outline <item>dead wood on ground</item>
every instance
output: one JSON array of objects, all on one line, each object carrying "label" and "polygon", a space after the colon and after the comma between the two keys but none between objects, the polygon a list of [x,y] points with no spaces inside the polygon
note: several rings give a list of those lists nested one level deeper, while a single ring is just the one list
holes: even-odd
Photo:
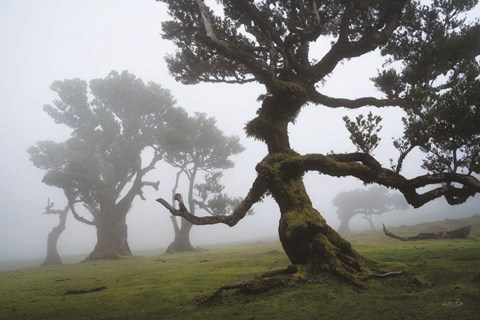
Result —
[{"label": "dead wood on ground", "polygon": [[472,226],[464,227],[449,231],[445,231],[426,233],[422,233],[415,235],[417,236],[412,236],[404,237],[396,235],[390,231],[383,224],[383,230],[385,234],[389,237],[403,241],[425,240],[426,239],[459,239],[466,238],[469,234]]}]

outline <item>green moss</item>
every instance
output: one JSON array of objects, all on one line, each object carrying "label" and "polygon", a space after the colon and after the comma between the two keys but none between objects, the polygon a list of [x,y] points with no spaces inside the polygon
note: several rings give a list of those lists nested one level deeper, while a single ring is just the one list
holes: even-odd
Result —
[{"label": "green moss", "polygon": [[286,236],[290,238],[304,238],[311,237],[318,233],[320,229],[321,230],[325,228],[326,223],[324,219],[312,208],[306,205],[302,211],[298,211],[294,210],[288,212],[282,215],[281,224],[285,229],[284,231]]}]

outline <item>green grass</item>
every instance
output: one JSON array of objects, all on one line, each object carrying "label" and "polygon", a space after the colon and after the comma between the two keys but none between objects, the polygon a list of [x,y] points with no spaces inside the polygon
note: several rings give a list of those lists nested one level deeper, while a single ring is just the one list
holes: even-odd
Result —
[{"label": "green grass", "polygon": [[[315,284],[295,284],[288,288],[281,288],[259,295],[238,295],[233,292],[223,292],[221,301],[208,307],[196,305],[196,298],[210,294],[221,285],[239,282],[253,278],[267,271],[285,267],[289,263],[279,243],[261,243],[212,247],[208,250],[185,254],[133,257],[115,261],[98,261],[78,264],[0,272],[0,319],[134,319],[308,319],[480,319],[480,216],[466,221],[445,221],[435,226],[429,225],[392,229],[397,234],[415,234],[429,228],[454,228],[457,224],[474,225],[471,237],[463,240],[439,240],[404,242],[387,238],[381,232],[373,232],[347,235],[357,250],[368,258],[376,261],[382,270],[405,270],[405,274],[383,279],[371,279],[366,282],[367,290],[360,292],[327,276]],[[64,295],[68,290],[86,290],[105,286],[106,290],[78,295]]]}]

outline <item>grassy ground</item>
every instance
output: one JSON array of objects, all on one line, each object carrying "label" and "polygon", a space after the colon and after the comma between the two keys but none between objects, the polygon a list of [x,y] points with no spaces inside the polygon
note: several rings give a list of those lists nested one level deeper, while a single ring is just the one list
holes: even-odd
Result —
[{"label": "grassy ground", "polygon": [[[331,278],[325,278],[316,284],[294,284],[289,288],[281,288],[259,295],[238,295],[233,292],[222,293],[222,300],[208,307],[196,305],[196,298],[210,294],[221,285],[245,281],[267,271],[285,267],[289,262],[278,243],[261,243],[212,247],[204,251],[184,254],[135,257],[114,261],[101,261],[60,266],[0,272],[0,319],[76,319],[232,319],[480,319],[480,216],[466,220],[460,221],[453,220],[431,225],[392,229],[396,234],[411,235],[425,231],[449,229],[466,225],[474,225],[471,236],[463,240],[438,240],[403,242],[387,238],[381,232],[373,232],[347,235],[356,248],[365,256],[378,262],[382,269],[407,271],[403,275],[382,279],[372,279],[366,282],[368,289],[360,292]],[[64,295],[69,290],[87,290],[105,287],[102,291],[76,295]]]}]

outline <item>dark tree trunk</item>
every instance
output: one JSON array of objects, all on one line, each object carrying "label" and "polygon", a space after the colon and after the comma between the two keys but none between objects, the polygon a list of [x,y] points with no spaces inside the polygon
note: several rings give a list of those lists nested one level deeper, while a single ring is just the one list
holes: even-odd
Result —
[{"label": "dark tree trunk", "polygon": [[346,217],[347,218],[339,217],[340,219],[339,233],[347,233],[351,231],[349,227],[349,224],[350,218]]},{"label": "dark tree trunk", "polygon": [[190,238],[190,232],[193,225],[189,222],[182,218],[181,228],[175,228],[175,236],[173,241],[168,247],[166,251],[167,253],[171,253],[189,251],[194,251],[194,247],[191,245]]},{"label": "dark tree trunk", "polygon": [[107,259],[117,259],[123,256],[131,256],[132,254],[127,241],[127,236],[126,213],[110,212],[106,211],[99,213],[95,220],[95,224],[97,233],[97,243],[94,249],[86,260]]},{"label": "dark tree trunk", "polygon": [[59,238],[61,234],[65,229],[66,221],[68,210],[64,210],[59,213],[59,224],[52,229],[48,235],[47,242],[47,254],[42,266],[45,266],[59,264],[64,264],[57,250],[57,243]]},{"label": "dark tree trunk", "polygon": [[372,217],[373,216],[369,215],[364,217],[369,223],[369,225],[372,231],[375,231],[376,230],[374,226]]}]

